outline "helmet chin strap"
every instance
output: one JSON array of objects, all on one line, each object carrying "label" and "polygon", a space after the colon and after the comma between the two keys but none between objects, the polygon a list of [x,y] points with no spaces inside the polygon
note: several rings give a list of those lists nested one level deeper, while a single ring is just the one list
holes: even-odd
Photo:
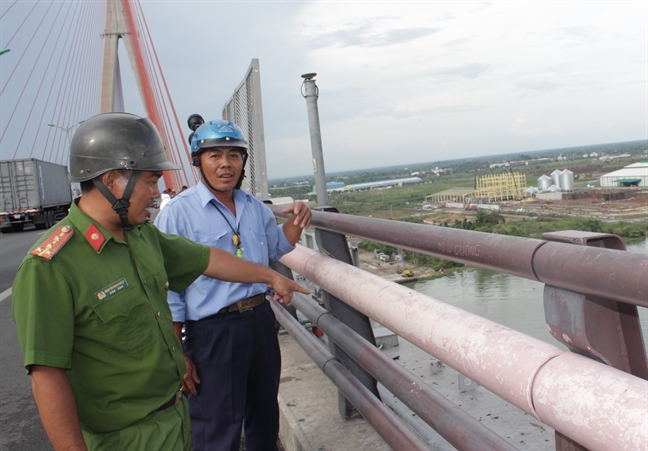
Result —
[{"label": "helmet chin strap", "polygon": [[121,199],[117,199],[108,189],[98,177],[92,179],[94,184],[102,194],[111,204],[113,209],[119,216],[122,227],[124,231],[129,231],[134,228],[128,223],[128,208],[130,205],[129,199],[134,189],[135,185],[141,174],[141,171],[127,171],[131,173]]},{"label": "helmet chin strap", "polygon": [[217,192],[216,187],[215,189],[209,181],[204,172],[202,165],[200,165],[199,168],[201,175],[203,183],[204,183],[208,186],[211,191],[216,192]]},{"label": "helmet chin strap", "polygon": [[243,161],[241,174],[237,183],[235,187],[235,189],[240,189],[242,185],[243,180],[245,176],[245,168],[248,157],[247,151],[244,155],[244,159]]}]

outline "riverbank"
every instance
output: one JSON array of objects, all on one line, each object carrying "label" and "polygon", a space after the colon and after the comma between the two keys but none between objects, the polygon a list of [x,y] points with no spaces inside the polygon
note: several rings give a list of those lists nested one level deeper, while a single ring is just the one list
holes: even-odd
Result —
[{"label": "riverbank", "polygon": [[374,257],[374,253],[358,248],[359,260],[359,268],[390,281],[401,284],[427,280],[445,276],[457,268],[445,270],[437,271],[434,268],[423,265],[415,265],[407,262],[407,269],[412,270],[413,276],[408,277],[403,275],[404,268],[402,261],[398,260],[386,262],[377,261]]}]

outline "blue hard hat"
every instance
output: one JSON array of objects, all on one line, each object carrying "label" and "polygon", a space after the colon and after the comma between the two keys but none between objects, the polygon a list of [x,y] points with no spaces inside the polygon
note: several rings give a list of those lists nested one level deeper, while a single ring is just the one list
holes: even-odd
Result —
[{"label": "blue hard hat", "polygon": [[240,128],[232,122],[223,120],[212,120],[202,125],[195,130],[191,140],[191,144],[192,158],[198,155],[204,149],[216,147],[235,147],[240,148],[247,154],[248,144]]},{"label": "blue hard hat", "polygon": [[212,190],[214,190],[204,173],[200,163],[200,153],[204,150],[216,147],[230,147],[239,148],[243,154],[243,168],[240,176],[235,188],[240,190],[245,174],[245,166],[248,156],[248,143],[245,139],[241,130],[237,125],[232,122],[223,120],[213,120],[199,126],[190,137],[192,164],[200,169],[203,180]]}]

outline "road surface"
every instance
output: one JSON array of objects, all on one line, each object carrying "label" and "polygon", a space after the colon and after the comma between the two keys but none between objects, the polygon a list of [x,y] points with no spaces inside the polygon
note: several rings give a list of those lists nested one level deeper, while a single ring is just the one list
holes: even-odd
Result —
[{"label": "road surface", "polygon": [[11,312],[12,297],[10,293],[10,289],[17,271],[24,256],[29,249],[44,233],[31,228],[20,233],[0,234],[0,398],[0,451],[47,451],[52,449],[43,428],[31,393],[30,380],[25,371],[22,362],[22,357]]}]

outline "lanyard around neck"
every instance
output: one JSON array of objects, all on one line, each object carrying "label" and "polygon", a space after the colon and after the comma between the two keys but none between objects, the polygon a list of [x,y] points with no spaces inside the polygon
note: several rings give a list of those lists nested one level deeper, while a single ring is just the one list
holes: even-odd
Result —
[{"label": "lanyard around neck", "polygon": [[231,229],[233,233],[232,240],[233,245],[237,248],[236,255],[241,258],[243,258],[243,251],[239,229],[240,229],[240,223],[238,224],[236,230],[232,225],[218,205],[215,201],[214,205],[218,211],[226,221],[228,225]]}]

